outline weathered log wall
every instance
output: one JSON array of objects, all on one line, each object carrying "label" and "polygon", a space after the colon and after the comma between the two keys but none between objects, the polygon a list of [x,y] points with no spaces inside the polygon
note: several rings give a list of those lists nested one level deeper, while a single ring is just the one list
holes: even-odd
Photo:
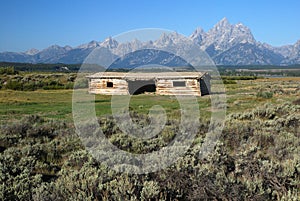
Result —
[{"label": "weathered log wall", "polygon": [[[158,79],[156,83],[156,93],[160,95],[188,95],[201,96],[200,88],[199,86],[199,82],[195,79],[176,79],[172,80],[168,79]],[[185,86],[174,86],[174,82],[185,82]]]},{"label": "weathered log wall", "polygon": [[[103,78],[96,79],[98,78],[94,78],[89,80],[89,93],[97,94],[116,95],[125,95],[129,94],[128,89],[128,84],[126,80],[120,79],[114,79],[110,78],[102,79]],[[109,82],[113,84],[113,86],[112,87],[108,87],[107,84]]]}]

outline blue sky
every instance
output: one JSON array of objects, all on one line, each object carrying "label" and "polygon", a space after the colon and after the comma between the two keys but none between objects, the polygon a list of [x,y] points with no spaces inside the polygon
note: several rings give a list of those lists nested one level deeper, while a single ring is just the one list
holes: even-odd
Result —
[{"label": "blue sky", "polygon": [[54,44],[62,46],[67,45],[76,46],[93,40],[102,41],[107,37],[116,35],[133,29],[144,28],[162,28],[176,31],[185,35],[190,35],[197,27],[201,27],[206,31],[211,28],[220,20],[226,16],[231,23],[236,23],[241,22],[250,28],[255,38],[259,41],[266,42],[272,45],[278,46],[286,44],[292,44],[300,39],[300,1],[296,0],[273,1],[269,0],[212,0],[204,1],[200,0],[190,1],[152,0],[150,1],[134,0],[121,1],[113,0],[25,0],[0,0],[0,52],[7,51],[23,51],[32,48],[42,49]]}]

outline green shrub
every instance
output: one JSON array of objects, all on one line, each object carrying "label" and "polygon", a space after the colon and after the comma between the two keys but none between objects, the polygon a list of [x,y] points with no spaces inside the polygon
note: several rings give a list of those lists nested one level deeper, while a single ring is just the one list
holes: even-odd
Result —
[{"label": "green shrub", "polygon": [[23,86],[21,82],[13,80],[9,80],[6,84],[5,87],[6,89],[17,90],[23,90]]},{"label": "green shrub", "polygon": [[238,83],[234,80],[225,80],[227,79],[223,80],[223,84],[236,84]]},{"label": "green shrub", "polygon": [[66,89],[73,89],[74,85],[74,83],[73,82],[69,82],[63,87]]},{"label": "green shrub", "polygon": [[[75,89],[76,88],[87,88],[88,86],[88,81],[83,75],[82,77],[77,79],[76,83],[75,83],[76,75],[74,74],[64,74],[60,73],[62,74],[30,74],[10,75],[6,74],[0,77],[0,89],[7,89],[23,91],[33,91],[39,89],[49,90],[64,89],[73,89],[75,84]],[[5,67],[6,70],[1,70],[4,72],[9,72],[9,74],[12,74],[12,70],[8,69],[8,71]]]},{"label": "green shrub", "polygon": [[17,72],[14,67],[0,67],[0,74],[13,75],[14,75],[18,74],[18,70]]},{"label": "green shrub", "polygon": [[151,181],[145,181],[143,185],[144,186],[141,192],[141,199],[144,200],[150,200],[156,198],[160,191],[160,187],[157,182]]},{"label": "green shrub", "polygon": [[255,80],[259,77],[255,76],[222,76],[222,79],[225,80]]},{"label": "green shrub", "polygon": [[48,86],[43,86],[43,89],[46,90],[57,90],[64,89],[66,88],[62,85],[63,86],[59,85],[46,85]]},{"label": "green shrub", "polygon": [[293,103],[293,104],[298,105],[300,105],[300,99],[296,99],[298,100],[294,100]]},{"label": "green shrub", "polygon": [[26,91],[33,91],[37,89],[37,87],[34,82],[30,81],[30,82],[24,84],[23,86],[23,90]]},{"label": "green shrub", "polygon": [[272,92],[268,92],[261,91],[257,92],[256,96],[259,98],[262,98],[269,99],[273,97],[273,93]]},{"label": "green shrub", "polygon": [[74,88],[78,89],[81,88],[87,88],[88,86],[88,80],[85,78],[80,78],[76,79],[76,80],[74,84]]}]

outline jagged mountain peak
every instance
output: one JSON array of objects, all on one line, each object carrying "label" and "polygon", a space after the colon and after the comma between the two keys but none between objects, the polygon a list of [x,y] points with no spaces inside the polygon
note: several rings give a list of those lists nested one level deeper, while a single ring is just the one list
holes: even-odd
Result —
[{"label": "jagged mountain peak", "polygon": [[40,52],[38,51],[40,50],[38,50],[34,48],[33,48],[31,49],[30,49],[24,52],[25,54],[30,55],[34,55]]},{"label": "jagged mountain peak", "polygon": [[204,30],[200,27],[198,27],[190,36],[190,37],[195,43],[200,44],[202,43],[203,39],[204,38],[206,34]]},{"label": "jagged mountain peak", "polygon": [[181,35],[176,32],[173,32],[169,33],[163,33],[156,41],[155,40],[153,44],[160,47],[168,46],[177,44],[187,41],[187,38]]},{"label": "jagged mountain peak", "polygon": [[106,38],[100,45],[102,47],[108,48],[110,49],[117,48],[119,44],[118,41],[117,41],[110,36],[111,37]]},{"label": "jagged mountain peak", "polygon": [[68,50],[68,51],[73,49],[71,46],[67,45],[63,47],[65,48],[64,49]]},{"label": "jagged mountain peak", "polygon": [[[120,43],[117,41],[113,39],[108,42],[108,40],[106,45],[104,45],[104,47],[108,47],[111,51],[112,53],[116,55],[123,56],[126,54],[139,49],[144,46],[144,43],[139,40],[136,38],[135,37],[132,41],[124,42],[125,43]],[[109,42],[110,46],[108,45],[107,45]]]},{"label": "jagged mountain peak", "polygon": [[161,39],[165,39],[163,38],[171,40],[176,40],[186,38],[177,32],[171,32],[169,33],[163,33],[159,39],[157,40]]},{"label": "jagged mountain peak", "polygon": [[45,50],[50,49],[61,49],[62,47],[56,44],[54,45],[52,45],[45,49]]},{"label": "jagged mountain peak", "polygon": [[97,44],[98,42],[94,40],[93,40],[88,43],[89,44]]},{"label": "jagged mountain peak", "polygon": [[134,45],[138,45],[142,44],[142,42],[136,38],[134,38],[130,43]]},{"label": "jagged mountain peak", "polygon": [[216,24],[213,28],[208,31],[202,43],[203,48],[205,49],[209,48],[210,55],[213,56],[217,55],[217,54],[233,47],[238,44],[243,43],[243,44],[248,43],[255,44],[256,42],[249,28],[241,23],[235,24],[234,25],[230,24],[227,18],[224,18]]},{"label": "jagged mountain peak", "polygon": [[100,46],[100,45],[97,41],[93,40],[88,43],[86,44],[83,44],[77,47],[78,48],[83,49],[87,49],[94,48]]},{"label": "jagged mountain peak", "polygon": [[239,30],[237,31],[243,32],[249,34],[251,34],[252,38],[253,37],[251,31],[248,27],[241,23],[236,23],[238,24],[235,24],[233,28],[235,30]]},{"label": "jagged mountain peak", "polygon": [[162,35],[160,36],[158,40],[164,41],[168,41],[173,40],[173,39],[178,37],[180,35],[178,33],[174,32],[170,33],[162,33]]},{"label": "jagged mountain peak", "polygon": [[205,34],[205,32],[203,28],[199,27],[197,27],[194,32],[193,32],[191,36],[199,34]]},{"label": "jagged mountain peak", "polygon": [[161,46],[159,47],[169,45],[173,43],[173,37],[170,36],[170,34],[164,33],[153,43],[157,46]]},{"label": "jagged mountain peak", "polygon": [[300,47],[300,40],[298,40],[295,44],[294,46],[299,47]]},{"label": "jagged mountain peak", "polygon": [[223,18],[213,27],[217,29],[230,27],[231,25],[229,21],[226,17]]},{"label": "jagged mountain peak", "polygon": [[52,45],[47,48],[43,49],[42,51],[38,51],[38,53],[40,53],[46,51],[56,51],[54,50],[63,51],[68,51],[74,48],[71,48],[73,47],[67,45],[63,47],[56,44],[54,45]]}]

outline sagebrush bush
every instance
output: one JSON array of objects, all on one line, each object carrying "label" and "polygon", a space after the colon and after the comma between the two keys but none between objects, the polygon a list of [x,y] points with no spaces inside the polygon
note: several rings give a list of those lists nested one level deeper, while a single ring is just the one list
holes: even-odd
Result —
[{"label": "sagebrush bush", "polygon": [[298,105],[300,105],[300,99],[297,99],[293,101],[293,104]]},{"label": "sagebrush bush", "polygon": [[74,88],[76,89],[83,88],[87,88],[88,86],[88,82],[87,78],[82,77],[77,79],[76,80],[74,84]]},{"label": "sagebrush bush", "polygon": [[269,99],[273,97],[273,92],[269,92],[259,91],[261,92],[257,92],[256,96],[260,98],[264,98]]},{"label": "sagebrush bush", "polygon": [[[0,134],[0,200],[233,200],[299,200],[300,168],[300,159],[299,154],[300,148],[300,106],[289,102],[276,106],[267,104],[250,111],[233,114],[227,117],[224,130],[212,152],[204,158],[200,158],[201,145],[205,137],[210,124],[209,120],[200,119],[201,124],[195,140],[189,150],[172,165],[157,172],[146,174],[130,174],[114,171],[102,162],[95,159],[89,152],[85,150],[72,125],[64,122],[47,120],[35,115],[27,117],[13,123],[1,125]],[[100,118],[99,123],[109,141],[121,149],[136,154],[142,154],[156,151],[170,143],[175,135],[179,135],[179,121],[175,119],[168,120],[166,128],[156,136],[148,140],[138,139],[129,136],[121,132],[112,116]],[[130,114],[134,121],[141,126],[145,126],[149,124],[147,116],[132,111]],[[94,131],[91,127],[88,132]],[[170,157],[175,153],[170,152]],[[84,134],[89,137],[90,133]]]},{"label": "sagebrush bush", "polygon": [[0,74],[13,75],[15,75],[19,73],[18,70],[17,72],[13,66],[9,67],[0,67]]},{"label": "sagebrush bush", "polygon": [[[0,77],[0,89],[6,89],[22,91],[32,91],[40,89],[48,90],[65,89],[73,89],[75,83],[76,75],[77,74],[25,74],[27,73],[21,74],[6,74],[6,73]],[[79,88],[85,88],[88,86],[88,82],[86,78],[82,76],[82,78],[77,82],[76,83],[76,87]],[[1,67],[0,70],[1,72]]]}]

